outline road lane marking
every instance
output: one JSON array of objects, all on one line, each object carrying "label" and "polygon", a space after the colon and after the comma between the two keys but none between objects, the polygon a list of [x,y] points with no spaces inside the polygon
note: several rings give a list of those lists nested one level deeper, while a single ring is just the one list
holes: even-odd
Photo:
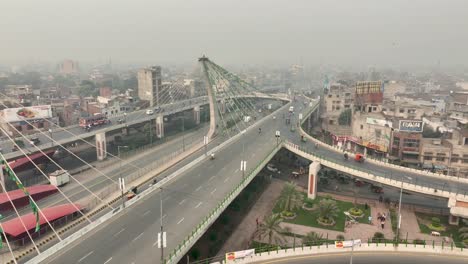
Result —
[{"label": "road lane marking", "polygon": [[93,251],[90,252],[83,257],[78,260],[78,262],[80,262],[84,260],[86,258],[93,253],[95,252]]},{"label": "road lane marking", "polygon": [[179,224],[184,221],[184,218],[181,219],[176,223]]},{"label": "road lane marking", "polygon": [[125,228],[122,228],[120,231],[115,234],[114,233],[114,237],[118,236],[119,234],[125,230]]},{"label": "road lane marking", "polygon": [[143,234],[143,232],[140,234],[131,241],[133,242],[140,238]]},{"label": "road lane marking", "polygon": [[208,182],[214,179],[215,176],[213,176],[209,178]]},{"label": "road lane marking", "polygon": [[194,207],[197,208],[202,205],[202,202],[200,202]]},{"label": "road lane marking", "polygon": [[147,211],[142,215],[145,216],[151,212],[149,209],[148,211]]},{"label": "road lane marking", "polygon": [[224,181],[225,184],[230,178],[231,177],[227,177]]},{"label": "road lane marking", "polygon": [[162,218],[164,219],[167,215],[168,214],[164,214]]},{"label": "road lane marking", "polygon": [[157,245],[158,243],[158,241],[156,241],[153,243],[153,247]]},{"label": "road lane marking", "polygon": [[216,187],[211,193],[212,196],[213,194],[216,190]]},{"label": "road lane marking", "polygon": [[111,257],[106,261],[103,263],[106,264],[112,260],[112,257]]},{"label": "road lane marking", "polygon": [[194,191],[199,191],[200,190],[202,186],[200,186]]},{"label": "road lane marking", "polygon": [[182,205],[185,201],[187,199],[183,199],[179,204],[180,205]]},{"label": "road lane marking", "polygon": [[239,170],[240,169],[236,169],[235,172],[237,173]]},{"label": "road lane marking", "polygon": [[166,197],[162,200],[164,201],[168,201],[166,200],[170,199],[169,195],[168,197]]}]

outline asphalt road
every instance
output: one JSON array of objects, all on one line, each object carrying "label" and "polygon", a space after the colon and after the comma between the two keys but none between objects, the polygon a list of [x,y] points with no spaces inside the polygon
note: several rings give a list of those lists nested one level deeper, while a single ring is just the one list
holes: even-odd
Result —
[{"label": "asphalt road", "polygon": [[[174,249],[215,206],[221,200],[241,181],[242,174],[239,170],[239,164],[242,159],[247,160],[247,171],[261,161],[271,150],[276,143],[275,134],[276,129],[281,132],[281,137],[285,137],[300,145],[300,135],[296,132],[290,132],[290,126],[285,125],[281,112],[276,119],[270,118],[265,123],[261,125],[262,133],[258,133],[256,129],[252,129],[235,142],[216,153],[216,160],[207,159],[188,171],[180,175],[177,179],[166,186],[162,194],[163,206],[163,219],[164,227],[168,237],[168,246],[166,253]],[[108,223],[54,257],[49,263],[159,263],[160,253],[155,244],[160,225],[160,192],[154,192],[127,209],[126,213]],[[444,180],[426,177],[416,174],[407,174],[368,163],[363,164],[353,164],[371,172],[384,175],[398,179],[407,179],[411,177],[421,183],[444,185]],[[311,151],[324,155],[341,163],[353,161],[344,161],[340,154],[329,151],[324,148],[315,149],[310,143],[303,143],[309,146]],[[461,188],[468,190],[467,186],[463,184],[447,184],[447,188]],[[299,109],[303,102],[296,102],[294,108]]]},{"label": "asphalt road", "polygon": [[[118,127],[119,125],[117,121],[121,119],[126,119],[126,124],[131,125],[144,122],[150,119],[154,119],[156,114],[160,114],[167,115],[176,112],[180,109],[185,109],[191,106],[200,105],[206,103],[206,97],[200,97],[182,101],[161,106],[162,112],[156,113],[153,115],[146,115],[146,109],[127,113],[126,118],[123,115],[110,117],[111,122],[112,123],[95,128],[88,132],[77,126],[72,126],[63,128],[61,127],[52,127],[52,133],[46,132],[41,133],[39,132],[34,135],[41,141],[37,146],[42,147],[47,147],[51,146],[50,136],[55,141],[60,141],[61,144],[67,144],[67,142],[72,142],[77,140],[77,136],[88,134],[87,138],[93,136],[99,131],[107,131],[112,130],[111,127]],[[0,146],[2,153],[7,154],[5,158],[10,159],[13,157],[18,157],[23,156],[20,151],[12,152],[13,143],[9,140],[0,141]],[[23,138],[25,145],[25,149],[34,153],[38,150]]]},{"label": "asphalt road", "polygon": [[[98,169],[103,172],[106,176],[96,173],[89,173],[93,170],[89,170],[79,174],[73,175],[68,184],[59,189],[71,200],[75,202],[87,196],[91,196],[90,192],[77,183],[77,180],[93,192],[97,193],[104,188],[108,186],[116,183],[118,178],[133,173],[139,168],[143,168],[151,164],[157,163],[161,163],[164,158],[169,156],[177,151],[180,151],[183,147],[180,138],[183,134],[179,133],[175,138],[136,155],[131,157],[124,158],[122,162],[114,164],[108,164],[110,166]],[[40,208],[44,208],[61,204],[68,203],[62,194],[57,193],[42,199],[36,201]],[[185,132],[184,135],[186,143],[201,141],[208,130],[208,125],[197,130]],[[17,216],[13,210],[4,214],[5,218],[1,221],[5,221]],[[31,209],[27,206],[19,210],[20,214],[30,213]],[[109,178],[113,179],[115,182],[111,181]]]},{"label": "asphalt road", "polygon": [[[455,256],[450,256],[419,254],[404,253],[398,252],[399,253],[376,252],[354,252],[352,262],[354,264],[393,264],[397,263],[402,264],[460,264],[468,262],[467,258]],[[330,254],[320,255],[298,256],[294,257],[270,260],[271,261],[253,262],[251,263],[274,264],[316,264],[349,264],[351,256],[349,252],[345,254]]]}]

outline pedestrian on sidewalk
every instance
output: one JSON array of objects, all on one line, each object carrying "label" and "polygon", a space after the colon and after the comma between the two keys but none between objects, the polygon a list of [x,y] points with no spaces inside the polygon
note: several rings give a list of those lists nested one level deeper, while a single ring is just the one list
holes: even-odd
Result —
[{"label": "pedestrian on sidewalk", "polygon": [[368,219],[369,224],[372,224],[372,216],[370,215],[369,214]]},{"label": "pedestrian on sidewalk", "polygon": [[385,221],[384,219],[381,223],[382,230],[383,228],[384,230]]},{"label": "pedestrian on sidewalk", "polygon": [[380,194],[379,199],[379,203],[382,203],[383,202],[383,198]]},{"label": "pedestrian on sidewalk", "polygon": [[257,217],[256,219],[256,224],[257,228],[259,224],[259,221]]}]

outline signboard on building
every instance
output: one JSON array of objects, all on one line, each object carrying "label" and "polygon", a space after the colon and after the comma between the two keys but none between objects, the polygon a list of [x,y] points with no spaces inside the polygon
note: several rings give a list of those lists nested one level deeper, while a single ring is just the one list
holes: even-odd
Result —
[{"label": "signboard on building", "polygon": [[361,240],[359,239],[355,240],[351,240],[341,241],[335,241],[335,248],[347,248],[355,246],[359,246],[361,244]]},{"label": "signboard on building", "polygon": [[357,82],[355,86],[355,102],[357,105],[368,104],[378,104],[382,103],[383,99],[383,89],[384,85],[382,81],[360,81],[362,82]]},{"label": "signboard on building", "polygon": [[1,122],[16,122],[24,120],[42,119],[47,118],[51,118],[52,116],[51,105],[42,105],[40,106],[36,106],[16,108],[7,108],[1,111],[0,112],[0,116]]},{"label": "signboard on building", "polygon": [[400,120],[399,123],[399,129],[400,131],[411,132],[423,132],[423,121],[419,120]]},{"label": "signboard on building", "polygon": [[386,127],[392,127],[392,123],[393,122],[382,119],[371,118],[369,116],[366,120],[367,125],[368,124],[381,126]]}]

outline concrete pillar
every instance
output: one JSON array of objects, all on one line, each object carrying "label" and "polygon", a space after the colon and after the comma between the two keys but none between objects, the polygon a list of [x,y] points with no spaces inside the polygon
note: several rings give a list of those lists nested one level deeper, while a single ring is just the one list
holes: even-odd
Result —
[{"label": "concrete pillar", "polygon": [[458,226],[459,224],[459,217],[457,216],[449,215],[449,221],[448,221],[450,225],[454,225]]},{"label": "concrete pillar", "polygon": [[193,110],[194,112],[194,120],[196,125],[199,125],[200,123],[200,108],[199,106],[195,106]]},{"label": "concrete pillar", "polygon": [[122,135],[128,136],[129,134],[129,128],[128,127],[124,127],[123,129],[122,127]]},{"label": "concrete pillar", "polygon": [[312,162],[309,166],[308,185],[308,191],[307,195],[309,199],[315,199],[317,194],[318,174],[318,173],[320,170],[321,166],[319,162]]},{"label": "concrete pillar", "polygon": [[107,150],[106,137],[105,133],[97,133],[95,136],[96,143],[97,159],[100,161],[104,160],[106,158],[107,154]]},{"label": "concrete pillar", "polygon": [[160,115],[156,117],[156,134],[157,138],[161,138],[160,139],[164,137],[164,117],[161,115]]}]

